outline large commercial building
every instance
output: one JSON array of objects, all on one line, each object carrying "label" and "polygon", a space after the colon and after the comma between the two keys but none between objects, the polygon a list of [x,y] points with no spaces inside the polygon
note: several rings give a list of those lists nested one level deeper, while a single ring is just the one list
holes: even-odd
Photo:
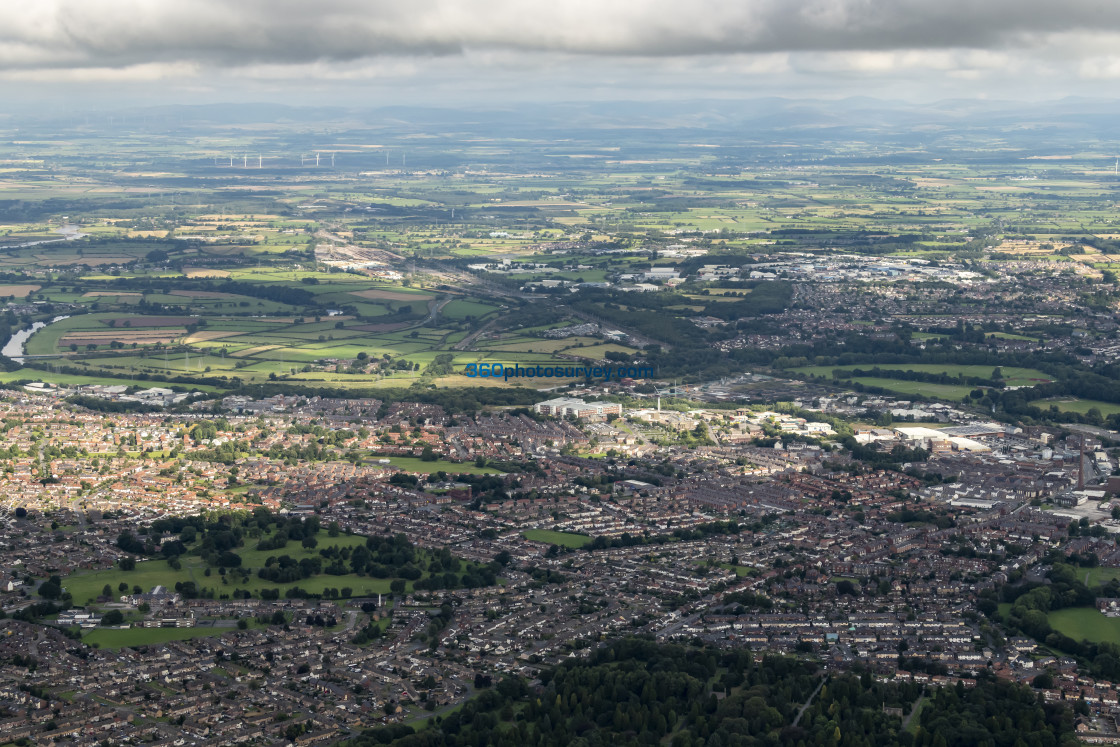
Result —
[{"label": "large commercial building", "polygon": [[558,398],[534,404],[534,409],[536,413],[561,417],[572,416],[578,418],[588,418],[605,417],[609,415],[620,415],[622,411],[621,404],[606,402],[597,402],[589,403],[577,398]]}]

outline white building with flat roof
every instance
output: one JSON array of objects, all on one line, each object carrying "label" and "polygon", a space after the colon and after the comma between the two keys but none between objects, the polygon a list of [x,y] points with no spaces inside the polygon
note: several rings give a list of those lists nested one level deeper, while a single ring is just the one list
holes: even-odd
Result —
[{"label": "white building with flat roof", "polygon": [[603,402],[595,402],[589,403],[577,398],[557,398],[534,404],[535,413],[563,417],[572,416],[577,418],[594,417],[605,417],[609,415],[620,415],[622,410],[621,405],[617,403]]}]

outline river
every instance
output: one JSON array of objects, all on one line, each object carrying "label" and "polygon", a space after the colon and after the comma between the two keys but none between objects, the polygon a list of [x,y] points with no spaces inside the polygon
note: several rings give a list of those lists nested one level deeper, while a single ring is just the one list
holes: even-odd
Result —
[{"label": "river", "polygon": [[26,355],[24,349],[25,343],[34,333],[50,324],[69,318],[69,315],[62,315],[54,318],[47,322],[36,322],[30,328],[19,331],[13,334],[9,340],[0,351],[0,354],[18,362],[22,363]]},{"label": "river", "polygon": [[[25,357],[24,346],[29,337],[47,325],[70,317],[66,316],[58,316],[47,322],[36,322],[30,328],[16,332],[0,350],[0,354],[18,362],[22,363]],[[54,233],[62,234],[62,238],[41,240],[1,246],[0,247],[6,249],[28,247],[52,243],[75,240],[87,235],[79,231],[79,226],[75,224],[65,224],[54,230]]]},{"label": "river", "polygon": [[62,234],[62,238],[54,239],[44,239],[16,244],[0,245],[0,248],[8,249],[15,248],[21,248],[59,242],[75,240],[83,237],[87,235],[79,231],[79,226],[72,224],[65,224],[59,228],[53,230],[54,233]]}]

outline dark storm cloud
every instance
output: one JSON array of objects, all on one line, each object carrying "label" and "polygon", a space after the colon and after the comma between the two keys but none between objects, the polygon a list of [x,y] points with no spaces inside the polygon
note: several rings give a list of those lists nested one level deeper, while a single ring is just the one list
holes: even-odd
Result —
[{"label": "dark storm cloud", "polygon": [[723,0],[664,1],[590,0],[488,0],[481,2],[438,0],[315,0],[29,0],[0,7],[0,70],[118,68],[157,63],[224,67],[346,61],[389,56],[450,56],[468,51],[541,52],[612,56],[663,57],[742,53],[928,50],[958,48],[992,50],[1045,48],[1053,36],[1120,32],[1120,4],[1105,1],[993,0]]}]

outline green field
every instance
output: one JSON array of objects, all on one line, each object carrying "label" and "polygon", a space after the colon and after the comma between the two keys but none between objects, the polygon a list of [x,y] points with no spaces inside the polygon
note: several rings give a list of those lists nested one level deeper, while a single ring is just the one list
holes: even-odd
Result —
[{"label": "green field", "polygon": [[1093,607],[1069,608],[1050,612],[1046,618],[1054,629],[1077,641],[1086,640],[1093,642],[1107,642],[1120,646],[1120,618],[1109,618]]},{"label": "green field", "polygon": [[197,627],[193,628],[134,628],[121,630],[113,629],[95,629],[83,635],[82,640],[85,644],[102,648],[113,649],[183,640],[199,637],[215,636],[237,631],[236,627],[230,628]]},{"label": "green field", "polygon": [[1091,409],[1097,409],[1105,417],[1120,413],[1120,404],[1084,399],[1071,398],[1058,400],[1034,400],[1029,404],[1044,410],[1048,410],[1052,407],[1056,407],[1060,412],[1073,412],[1085,415]]},{"label": "green field", "polygon": [[530,541],[546,543],[576,549],[583,547],[591,542],[591,537],[586,535],[538,529],[525,530],[521,535]]},{"label": "green field", "polygon": [[569,355],[592,360],[597,360],[604,359],[607,352],[611,352],[631,354],[636,352],[635,348],[625,346],[617,344],[602,344],[589,347],[568,349],[564,352]]},{"label": "green field", "polygon": [[972,387],[897,380],[893,379],[870,377],[858,377],[849,380],[865,386],[875,387],[904,395],[917,395],[934,398],[958,401],[967,396],[972,391]]},{"label": "green field", "polygon": [[443,309],[442,314],[450,319],[465,319],[468,317],[479,319],[495,311],[495,306],[477,302],[457,299],[447,304]]},{"label": "green field", "polygon": [[[881,370],[910,371],[935,374],[943,374],[954,377],[960,375],[967,377],[989,378],[995,367],[979,365],[925,364],[874,364],[869,363],[844,366],[810,366],[793,369],[801,373],[830,377],[835,370],[848,371],[855,369],[867,371],[876,367]],[[1018,367],[1001,367],[1003,381],[1010,386],[1027,386],[1052,381],[1051,377],[1038,370]],[[894,381],[895,385],[921,384],[924,382]],[[931,384],[927,386],[943,386],[936,384]]]},{"label": "green field", "polygon": [[[363,276],[261,267],[233,271],[231,281],[292,288],[299,293],[290,304],[208,288],[222,288],[223,278],[200,288],[197,281],[181,280],[189,286],[123,291],[82,286],[78,295],[68,286],[42,288],[54,300],[88,305],[95,313],[78,313],[40,329],[26,343],[27,354],[54,357],[40,362],[44,368],[66,366],[82,371],[71,383],[151,381],[154,385],[175,377],[204,377],[251,384],[278,380],[351,389],[408,386],[418,382],[450,387],[471,384],[444,376],[423,374],[440,354],[452,354],[454,367],[491,359],[526,365],[558,363],[556,353],[578,342],[599,346],[600,340],[547,341],[515,335],[506,339],[512,345],[508,351],[484,342],[479,350],[453,350],[454,345],[500,310],[498,305],[473,296],[438,297],[432,293],[403,285],[390,285]],[[321,306],[309,307],[297,303],[310,303],[307,293]],[[112,276],[85,279],[109,282]],[[324,309],[334,309],[335,316],[324,315]]]},{"label": "green field", "polygon": [[407,457],[393,456],[391,457],[374,457],[374,459],[388,458],[392,466],[410,472],[433,474],[440,471],[444,471],[450,474],[468,474],[472,475],[491,474],[502,474],[499,470],[489,467],[478,467],[472,462],[452,462],[444,460],[426,461],[416,457]]},{"label": "green field", "polygon": [[63,588],[70,592],[75,604],[81,606],[93,602],[102,592],[104,585],[109,584],[115,596],[126,593],[118,591],[118,583],[127,582],[130,588],[138,584],[146,593],[156,586],[161,585],[173,590],[175,583],[193,580],[201,586],[203,579],[201,560],[194,558],[185,558],[182,563],[182,569],[177,571],[171,568],[165,560],[153,560],[138,562],[134,571],[124,571],[116,568],[73,575],[63,579]]},{"label": "green field", "polygon": [[756,569],[748,566],[737,565],[733,565],[729,563],[720,563],[718,566],[726,570],[733,570],[738,577],[755,576],[760,572]]},{"label": "green field", "polygon": [[[1116,568],[1097,567],[1085,571],[1085,585],[1091,588],[1103,585],[1114,579],[1120,579],[1120,569]],[[1081,570],[1077,573],[1080,577]]]},{"label": "green field", "polygon": [[[232,573],[223,577],[215,567],[207,577],[202,559],[196,556],[185,555],[180,557],[181,569],[175,570],[163,559],[139,561],[133,571],[126,571],[116,568],[78,574],[64,578],[63,587],[70,592],[76,605],[84,605],[94,602],[108,583],[115,597],[119,595],[118,584],[125,582],[131,587],[138,584],[146,593],[159,584],[173,591],[176,583],[193,581],[199,589],[210,587],[218,595],[232,595],[235,590],[247,590],[258,596],[262,589],[279,589],[282,594],[294,586],[314,594],[321,593],[324,589],[350,587],[354,596],[389,593],[392,579],[349,574],[336,576],[323,574],[288,583],[278,583],[257,577],[254,571],[244,583]],[[268,558],[287,555],[297,561],[305,558],[318,557],[321,550],[331,547],[352,547],[365,543],[365,537],[354,535],[341,535],[332,539],[323,529],[317,534],[318,546],[313,549],[303,548],[300,542],[293,540],[282,550],[256,550],[257,540],[247,539],[244,547],[234,550],[242,559],[242,567],[255,570],[264,566]],[[427,551],[417,548],[418,567],[426,569],[432,558]],[[471,563],[463,563],[463,571],[475,566]],[[405,587],[411,588],[411,581]]]},{"label": "green field", "polygon": [[[76,386],[94,384],[136,386],[147,388],[165,386],[159,382],[147,382],[126,378],[116,378],[99,375],[91,375],[87,376],[66,374],[32,368],[21,368],[14,371],[0,371],[0,383],[9,383],[15,381],[43,382],[67,386]],[[201,384],[180,385],[192,391],[217,392],[223,391],[217,387]]]}]

